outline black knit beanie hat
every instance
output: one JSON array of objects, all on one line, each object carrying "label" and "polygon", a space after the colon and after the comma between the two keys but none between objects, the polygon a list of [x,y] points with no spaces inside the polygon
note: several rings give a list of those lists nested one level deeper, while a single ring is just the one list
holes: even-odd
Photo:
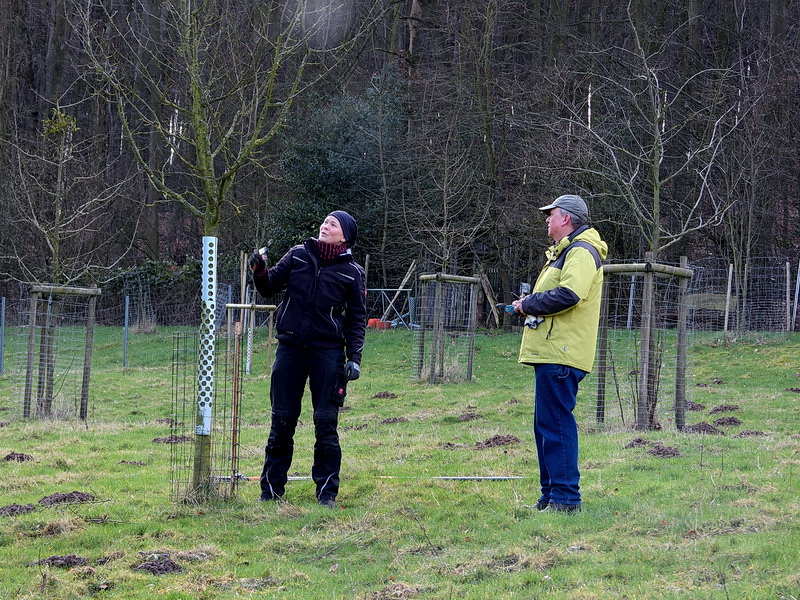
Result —
[{"label": "black knit beanie hat", "polygon": [[345,243],[348,248],[352,248],[356,242],[358,230],[355,219],[347,212],[340,210],[336,210],[328,214],[337,219],[340,225],[345,238]]}]

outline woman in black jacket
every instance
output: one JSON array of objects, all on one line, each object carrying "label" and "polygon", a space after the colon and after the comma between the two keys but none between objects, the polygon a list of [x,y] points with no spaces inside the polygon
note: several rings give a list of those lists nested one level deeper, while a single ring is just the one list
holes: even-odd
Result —
[{"label": "woman in black jacket", "polygon": [[249,263],[256,289],[265,297],[285,289],[284,298],[275,315],[278,346],[272,368],[270,394],[272,416],[271,429],[265,451],[265,462],[261,477],[261,501],[275,500],[283,496],[293,453],[293,438],[300,413],[302,397],[307,380],[310,388],[316,439],[312,475],[319,504],[334,508],[339,488],[341,453],[337,429],[339,409],[343,402],[344,382],[358,378],[366,326],[366,287],[364,269],[354,260],[351,250],[357,238],[357,225],[352,216],[343,211],[334,211],[327,216],[320,227],[318,238],[310,238],[289,250],[276,265],[268,269],[264,259],[259,253],[254,254]]}]

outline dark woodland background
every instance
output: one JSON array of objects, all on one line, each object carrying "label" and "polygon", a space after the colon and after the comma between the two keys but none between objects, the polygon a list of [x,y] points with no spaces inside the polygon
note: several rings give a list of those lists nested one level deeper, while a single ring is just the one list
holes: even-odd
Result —
[{"label": "dark woodland background", "polygon": [[662,262],[719,258],[745,274],[758,256],[796,260],[800,246],[800,158],[798,143],[800,1],[794,0],[661,1],[369,0],[262,1],[242,0],[4,0],[0,6],[0,293],[17,297],[20,281],[113,287],[132,273],[146,274],[154,283],[197,279],[202,235],[219,236],[221,272],[237,278],[239,254],[268,244],[271,262],[301,239],[316,234],[318,223],[332,209],[346,209],[357,218],[360,230],[356,254],[362,264],[369,254],[369,288],[396,288],[414,259],[420,272],[487,273],[500,299],[537,273],[548,241],[538,208],[562,193],[577,192],[589,200],[593,223],[608,242],[613,260],[640,260],[649,250]]}]

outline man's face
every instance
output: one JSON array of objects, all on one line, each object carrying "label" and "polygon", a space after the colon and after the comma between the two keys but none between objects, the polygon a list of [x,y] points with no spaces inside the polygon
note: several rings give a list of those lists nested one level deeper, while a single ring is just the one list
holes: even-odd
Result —
[{"label": "man's face", "polygon": [[559,208],[553,208],[548,214],[546,218],[547,228],[547,235],[557,243],[564,237],[571,232],[571,218],[568,212],[563,211]]}]

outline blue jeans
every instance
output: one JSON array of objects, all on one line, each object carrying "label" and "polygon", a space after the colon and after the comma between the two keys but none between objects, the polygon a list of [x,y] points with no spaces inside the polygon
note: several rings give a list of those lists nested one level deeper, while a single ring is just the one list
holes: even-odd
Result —
[{"label": "blue jeans", "polygon": [[578,468],[578,438],[577,423],[573,414],[579,382],[585,377],[586,372],[575,368],[556,364],[536,364],[535,369],[535,389],[534,434],[540,471],[541,496],[540,500],[569,505],[579,505],[581,501],[579,486],[580,474]]},{"label": "blue jeans", "polygon": [[339,408],[334,394],[340,372],[343,368],[345,355],[343,348],[301,348],[279,342],[272,368],[270,394],[272,413],[271,431],[265,449],[265,461],[260,480],[263,497],[276,498],[284,494],[294,450],[294,436],[301,410],[301,404],[307,380],[311,394],[315,432],[314,458],[312,468],[312,478],[316,485],[316,497],[320,500],[335,500],[339,490],[341,460],[342,456],[337,432]]}]

